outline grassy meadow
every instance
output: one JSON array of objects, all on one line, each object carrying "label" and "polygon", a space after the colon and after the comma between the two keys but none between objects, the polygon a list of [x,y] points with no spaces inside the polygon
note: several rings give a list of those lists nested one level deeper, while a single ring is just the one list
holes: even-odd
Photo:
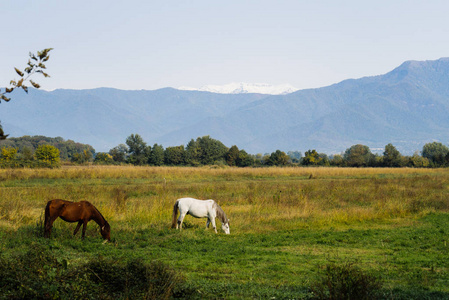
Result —
[{"label": "grassy meadow", "polygon": [[[390,299],[449,299],[449,169],[317,168],[217,168],[102,166],[85,166],[54,169],[0,169],[0,256],[4,280],[0,298],[11,299],[32,295],[48,298],[121,299],[137,295],[142,298],[251,299],[301,299],[330,298],[339,283],[357,285],[376,283],[375,294],[369,298]],[[89,222],[85,240],[72,235],[75,226],[59,219],[55,221],[51,239],[43,239],[43,218],[46,201],[57,198],[74,201],[87,200],[95,205],[111,225],[111,242],[103,245],[97,224]],[[206,219],[185,218],[182,233],[170,228],[173,205],[176,199],[185,196],[216,200],[230,218],[231,236],[205,229]],[[157,295],[147,292],[133,294],[134,269],[149,275],[149,270],[165,274],[164,285],[169,281],[171,294]],[[37,286],[23,278],[34,273],[43,282]],[[122,290],[118,288],[121,278],[109,277],[121,271],[127,279]],[[33,260],[43,265],[29,271]],[[354,283],[361,273],[366,281]],[[337,280],[331,270],[339,270]],[[139,266],[150,266],[142,271]],[[12,288],[20,281],[19,288]]]}]

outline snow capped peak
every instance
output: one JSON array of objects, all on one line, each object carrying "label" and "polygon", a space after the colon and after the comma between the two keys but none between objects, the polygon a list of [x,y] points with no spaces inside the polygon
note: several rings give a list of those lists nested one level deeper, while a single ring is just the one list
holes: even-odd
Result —
[{"label": "snow capped peak", "polygon": [[288,84],[275,85],[271,85],[262,83],[229,83],[231,84],[219,85],[207,85],[199,88],[183,87],[177,88],[180,90],[205,91],[214,93],[231,94],[251,93],[255,93],[277,95],[281,95],[291,93],[297,91],[298,89]]}]

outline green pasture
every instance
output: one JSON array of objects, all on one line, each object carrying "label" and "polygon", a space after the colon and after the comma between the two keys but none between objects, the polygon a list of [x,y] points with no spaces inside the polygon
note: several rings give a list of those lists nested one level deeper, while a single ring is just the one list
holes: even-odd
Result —
[{"label": "green pasture", "polygon": [[[263,168],[259,169],[138,167],[98,167],[86,166],[55,169],[0,169],[0,299],[17,299],[25,297],[48,299],[127,299],[138,298],[155,299],[168,298],[219,299],[332,299],[328,286],[336,289],[337,281],[352,286],[375,283],[375,291],[368,297],[374,299],[449,299],[449,169]],[[57,198],[75,201],[88,200],[98,208],[111,225],[111,243],[103,244],[98,227],[93,221],[89,222],[85,240],[72,235],[75,226],[59,219],[55,222],[51,239],[43,239],[43,215],[46,201]],[[173,205],[176,199],[185,196],[217,200],[230,219],[231,235],[205,230],[206,220],[187,216],[181,232],[170,228]],[[355,281],[360,274],[367,276],[365,282]],[[333,274],[328,270],[344,270]]]}]

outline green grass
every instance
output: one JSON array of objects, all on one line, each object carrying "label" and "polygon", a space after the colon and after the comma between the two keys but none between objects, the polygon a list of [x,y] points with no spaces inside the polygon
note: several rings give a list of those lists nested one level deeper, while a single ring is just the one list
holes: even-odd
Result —
[{"label": "green grass", "polygon": [[[242,299],[305,299],[320,298],[316,288],[330,270],[342,271],[343,282],[352,282],[349,277],[367,274],[381,283],[376,296],[381,299],[449,299],[449,171],[444,169],[431,170],[298,168],[282,169],[130,168],[86,168],[46,170],[0,171],[0,258],[8,262],[19,260],[31,249],[45,252],[56,260],[56,264],[42,267],[39,280],[55,283],[38,285],[60,298],[65,298],[64,285],[81,299],[84,290],[92,284],[104,299],[125,298],[130,295],[140,295],[135,286],[124,283],[123,291],[107,291],[109,281],[116,282],[118,278],[107,276],[112,271],[130,275],[133,271],[147,273],[154,268],[169,275],[172,269],[179,277],[170,297]],[[96,224],[90,221],[85,241],[71,235],[76,225],[57,220],[50,240],[42,238],[42,220],[44,204],[53,197],[71,200],[86,199],[95,204],[111,224],[112,243],[103,244]],[[183,232],[170,229],[172,205],[181,196],[216,199],[231,219],[231,236],[204,229],[206,221],[187,216]],[[97,275],[103,279],[97,282],[88,266],[93,263],[105,273]],[[136,262],[147,267],[135,269]],[[74,283],[68,280],[74,276],[79,279]],[[84,277],[80,272],[86,272],[90,276]],[[158,263],[165,267],[157,269]]]}]

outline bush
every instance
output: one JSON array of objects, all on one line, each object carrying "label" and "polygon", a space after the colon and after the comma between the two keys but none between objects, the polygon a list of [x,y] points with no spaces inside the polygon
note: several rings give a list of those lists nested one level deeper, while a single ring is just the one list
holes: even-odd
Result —
[{"label": "bush", "polygon": [[358,300],[369,299],[378,299],[379,297],[378,293],[381,287],[381,283],[379,279],[373,275],[367,274],[365,272],[349,263],[342,265],[331,264],[326,266],[326,275],[311,288],[317,299],[354,299]]},{"label": "bush", "polygon": [[113,158],[110,154],[102,152],[99,152],[95,157],[94,162],[95,164],[108,165],[113,164],[115,163]]},{"label": "bush", "polygon": [[34,155],[38,161],[40,166],[53,168],[54,167],[59,167],[60,163],[60,152],[56,147],[49,145],[40,145],[36,150]]},{"label": "bush", "polygon": [[84,281],[84,286],[92,285],[97,287],[98,296],[114,299],[116,298],[133,299],[167,299],[172,298],[176,288],[178,290],[183,281],[171,268],[164,264],[159,262],[153,262],[146,264],[138,259],[134,259],[123,265],[111,259],[100,259],[83,266],[74,271],[67,279],[71,282]]},{"label": "bush", "polygon": [[68,268],[69,263],[64,259],[56,258],[51,251],[39,244],[33,244],[27,253],[9,258],[0,257],[0,299],[167,299],[172,298],[176,295],[181,295],[188,298],[193,296],[194,290],[187,288],[183,280],[175,271],[165,264],[158,262],[145,263],[137,259],[133,259],[124,264],[118,259],[96,259],[79,266]]},{"label": "bush", "polygon": [[47,299],[60,297],[58,284],[54,280],[60,275],[67,263],[59,263],[49,251],[37,244],[32,244],[27,253],[8,260],[0,257],[0,294],[3,299]]}]

